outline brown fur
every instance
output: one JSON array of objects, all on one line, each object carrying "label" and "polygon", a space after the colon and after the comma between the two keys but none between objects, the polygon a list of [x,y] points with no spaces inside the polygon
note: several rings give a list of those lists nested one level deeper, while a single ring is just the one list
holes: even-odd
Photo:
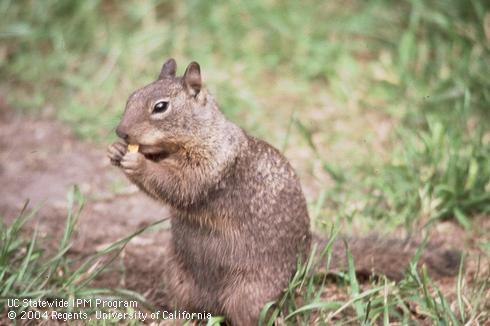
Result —
[{"label": "brown fur", "polygon": [[[176,63],[171,59],[164,64],[158,80],[136,91],[129,97],[123,117],[117,129],[118,134],[123,140],[109,146],[109,156],[114,164],[121,167],[130,180],[150,196],[170,206],[173,210],[171,231],[172,239],[165,262],[169,270],[163,275],[170,304],[175,308],[223,314],[235,325],[252,325],[257,323],[259,313],[265,303],[278,298],[293,274],[298,260],[307,256],[310,249],[311,235],[306,202],[297,176],[285,157],[267,143],[250,136],[223,116],[212,96],[202,89],[199,64],[195,63],[189,65],[183,77],[175,77]],[[351,249],[360,268],[379,271],[395,278],[399,278],[412,253],[401,254],[401,246],[385,247],[386,243],[371,239],[352,241]],[[151,114],[153,106],[160,98],[170,102],[170,108],[164,114]],[[334,252],[336,267],[343,268],[343,249],[336,245]],[[140,153],[127,153],[127,143],[140,144]],[[359,252],[367,243],[372,250],[365,253]],[[401,263],[396,266],[387,260],[394,258]]]},{"label": "brown fur", "polygon": [[[360,238],[356,237],[347,238],[339,237],[333,243],[330,267],[330,271],[345,271],[348,265],[346,255],[347,248],[351,252],[354,260],[357,273],[366,276],[382,274],[393,280],[398,280],[402,279],[407,268],[416,251],[422,244],[414,240],[402,241],[401,239],[387,238],[383,238],[374,234],[369,236]],[[439,245],[428,243],[419,260],[419,265],[425,264],[431,277],[440,278],[453,275],[457,272],[461,256],[460,252],[455,250],[447,250]],[[327,244],[327,240],[315,235],[314,240],[320,251],[324,249]],[[325,260],[319,264],[324,267]]]}]

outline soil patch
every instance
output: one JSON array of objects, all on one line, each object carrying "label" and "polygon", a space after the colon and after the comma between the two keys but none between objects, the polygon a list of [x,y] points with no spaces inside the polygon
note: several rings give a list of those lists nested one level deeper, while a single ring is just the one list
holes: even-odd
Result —
[{"label": "soil patch", "polygon": [[[123,238],[143,227],[170,215],[169,210],[159,203],[147,197],[127,181],[122,173],[110,164],[104,149],[94,145],[77,141],[68,128],[59,122],[48,119],[35,119],[3,110],[0,116],[0,176],[2,183],[0,190],[0,214],[8,224],[18,215],[26,200],[29,200],[29,207],[33,208],[39,205],[39,210],[26,229],[32,228],[39,220],[39,235],[49,247],[55,246],[64,229],[67,216],[67,196],[73,185],[78,185],[87,199],[76,227],[70,255],[87,256],[119,239]],[[96,282],[98,286],[109,287],[125,287],[148,295],[149,300],[159,298],[158,288],[161,272],[159,262],[168,237],[166,229],[149,232],[145,232],[133,238],[113,264],[113,272],[106,273]]]}]

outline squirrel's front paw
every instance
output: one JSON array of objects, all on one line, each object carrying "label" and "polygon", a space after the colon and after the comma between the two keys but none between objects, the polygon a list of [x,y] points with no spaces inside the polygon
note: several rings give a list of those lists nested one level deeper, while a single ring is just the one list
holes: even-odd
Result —
[{"label": "squirrel's front paw", "polygon": [[146,166],[146,159],[142,153],[136,152],[127,152],[122,158],[120,162],[121,165],[125,174],[129,176],[136,176],[142,174]]},{"label": "squirrel's front paw", "polygon": [[127,151],[127,144],[122,141],[116,141],[108,147],[107,152],[109,158],[112,164],[116,166],[121,166],[121,161]]}]

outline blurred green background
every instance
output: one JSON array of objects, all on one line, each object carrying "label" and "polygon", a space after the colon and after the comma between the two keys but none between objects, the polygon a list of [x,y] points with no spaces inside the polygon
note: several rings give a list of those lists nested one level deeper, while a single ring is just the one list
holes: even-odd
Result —
[{"label": "blurred green background", "polygon": [[147,1],[75,0],[15,1],[1,0],[0,53],[1,94],[10,106],[34,116],[53,116],[69,124],[81,138],[105,144],[113,140],[115,128],[129,93],[155,79],[164,60],[170,57],[177,58],[180,74],[190,60],[197,60],[201,65],[207,87],[214,93],[226,115],[254,135],[265,139],[285,152],[301,176],[313,217],[320,225],[333,218],[365,221],[369,225],[382,221],[387,225],[413,225],[414,221],[425,222],[441,218],[454,218],[466,228],[471,227],[471,216],[488,214],[490,208],[490,2],[482,0],[408,1],[377,0],[373,1],[275,1]]},{"label": "blurred green background", "polygon": [[[428,277],[425,269],[419,275],[413,263],[404,280],[396,284],[374,278],[368,291],[357,282],[351,258],[348,273],[338,275],[338,284],[348,284],[348,297],[338,297],[337,288],[323,278],[319,287],[308,265],[298,269],[273,314],[281,323],[307,324],[311,317],[346,324],[390,324],[390,318],[405,324],[422,322],[446,325],[470,324],[488,321],[488,271],[480,270],[489,259],[490,245],[487,223],[490,210],[490,0],[390,0],[308,1],[278,0],[218,1],[0,0],[0,108],[10,107],[21,115],[61,120],[72,128],[81,141],[91,142],[101,150],[115,138],[114,131],[130,93],[156,78],[165,59],[175,57],[181,74],[191,60],[200,62],[206,85],[217,98],[225,115],[252,134],[264,139],[283,151],[299,173],[315,226],[326,231],[334,224],[347,233],[353,228],[386,233],[401,225],[409,232],[435,221],[449,220],[464,227],[469,253],[467,261],[478,260],[478,266],[463,272],[441,292]],[[141,230],[92,255],[79,267],[73,268],[71,257],[66,257],[78,215],[69,212],[57,255],[47,260],[38,249],[35,231],[29,241],[20,238],[21,225],[29,218],[22,215],[9,226],[0,229],[0,292],[11,296],[71,298],[86,295],[116,295],[146,301],[143,296],[125,289],[91,289],[88,283],[106,268],[97,266],[99,256],[120,250]],[[80,193],[72,193],[69,202],[73,206]],[[340,311],[349,308],[351,313],[339,318]],[[282,316],[282,307],[289,307],[289,316]]]}]

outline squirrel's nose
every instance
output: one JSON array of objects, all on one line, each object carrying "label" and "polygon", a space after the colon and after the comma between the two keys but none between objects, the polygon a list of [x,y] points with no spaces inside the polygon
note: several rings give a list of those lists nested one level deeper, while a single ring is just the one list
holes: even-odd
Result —
[{"label": "squirrel's nose", "polygon": [[116,128],[116,133],[118,136],[119,137],[124,140],[127,140],[128,136],[128,133],[124,132],[126,131],[122,129],[120,125]]}]

